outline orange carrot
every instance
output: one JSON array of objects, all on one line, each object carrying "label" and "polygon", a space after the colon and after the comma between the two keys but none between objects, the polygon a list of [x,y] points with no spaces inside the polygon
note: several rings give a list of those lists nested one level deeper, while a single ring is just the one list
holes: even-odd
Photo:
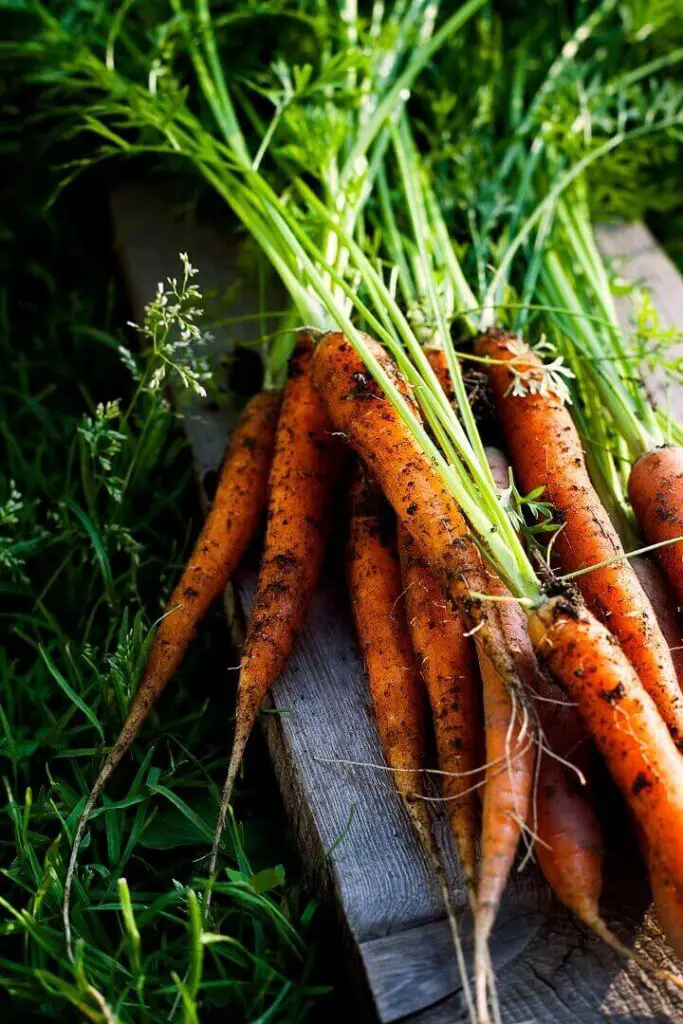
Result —
[{"label": "orange carrot", "polygon": [[[647,452],[636,461],[631,470],[628,487],[629,497],[642,532],[650,544],[673,540],[683,535],[683,448],[676,445],[668,445]],[[662,546],[656,551],[657,557],[677,595],[679,604],[683,604],[683,541]]]},{"label": "orange carrot", "polygon": [[[534,702],[541,728],[543,741],[539,758],[534,810],[535,851],[541,870],[557,898],[608,945],[624,956],[635,961],[649,973],[681,985],[681,979],[653,966],[620,941],[602,919],[599,904],[603,881],[603,835],[592,798],[590,782],[591,745],[588,734],[575,706],[557,684],[539,673],[535,682]],[[666,583],[655,564],[643,557],[633,560],[635,568],[643,587],[652,599],[654,589],[659,596],[666,593]],[[486,452],[494,481],[501,490],[509,485],[509,464],[500,449],[487,448]],[[670,626],[668,608],[663,607],[664,617]]]},{"label": "orange carrot", "polygon": [[363,466],[358,466],[351,485],[351,512],[346,564],[352,610],[369,683],[381,744],[388,766],[394,770],[394,781],[423,845],[430,826],[426,804],[413,799],[414,794],[423,790],[422,777],[424,754],[424,685],[412,650],[406,622],[400,566],[396,545],[396,524],[394,514]]},{"label": "orange carrot", "polygon": [[[541,727],[543,740],[539,758],[534,814],[535,850],[541,869],[557,898],[590,927],[605,932],[599,913],[599,905],[603,876],[602,832],[590,795],[590,788],[585,781],[589,777],[590,746],[587,733],[575,707],[561,689],[538,672],[534,681],[533,700]],[[502,491],[509,485],[509,462],[500,449],[487,447],[486,452],[495,485]]]},{"label": "orange carrot", "polygon": [[[530,633],[536,652],[573,700],[627,801],[643,834],[659,905],[664,906],[667,900],[683,905],[683,761],[652,700],[646,692],[616,641],[571,594],[549,599],[529,617]],[[679,956],[683,953],[683,926],[672,911],[673,922],[665,913],[659,918],[669,939]]]},{"label": "orange carrot", "polygon": [[320,573],[330,527],[333,491],[340,472],[343,452],[311,377],[312,340],[309,334],[301,333],[290,361],[288,382],[285,389],[277,432],[270,484],[267,531],[255,597],[248,622],[238,686],[234,739],[210,863],[210,876],[214,873],[219,844],[234,784],[246,745],[262,702],[284,667],[302,625]]},{"label": "orange carrot", "polygon": [[70,946],[69,900],[78,851],[91,812],[112,773],[130,747],[153,706],[182,660],[206,611],[222,592],[239,563],[258,525],[265,505],[280,399],[276,392],[264,392],[251,399],[245,408],[232,435],[221,470],[214,499],[191,556],[172,594],[151,646],[144,671],[120,734],[110,752],[90,793],[77,828],[65,881],[64,900],[64,920],[68,943]]},{"label": "orange carrot", "polygon": [[[494,626],[495,606],[476,597],[477,592],[485,592],[487,578],[482,559],[458,504],[437,473],[433,463],[410,433],[397,410],[385,396],[344,334],[333,332],[324,337],[317,346],[313,362],[314,380],[324,398],[333,423],[372,471],[399,520],[418,542],[428,560],[440,575],[447,595],[463,611],[469,628],[478,627],[477,637],[493,662],[506,677],[514,678],[514,668]],[[365,336],[365,343],[399,389],[405,392],[407,386],[392,360],[377,342]]]},{"label": "orange carrot", "polygon": [[434,867],[446,907],[466,994],[469,990],[455,914],[427,803],[419,798],[425,794],[422,774],[425,742],[424,685],[411,645],[407,623],[400,563],[396,545],[396,522],[392,511],[366,469],[358,465],[351,487],[351,513],[347,560],[347,573],[353,614],[366,669],[382,750],[421,846]]},{"label": "orange carrot", "polygon": [[[481,857],[475,914],[475,982],[479,1020],[488,1020],[487,989],[489,982],[489,939],[529,811],[534,778],[535,752],[535,723],[529,720],[524,707],[517,701],[515,693],[497,671],[483,650],[478,650],[484,699],[486,764],[482,822]],[[532,692],[542,684],[528,634],[525,613],[494,574],[489,570],[486,593],[509,600],[498,605],[497,616],[500,634],[513,656],[519,676]],[[442,349],[428,348],[425,353],[451,403],[454,397],[445,354]],[[495,483],[501,489],[508,485],[507,459],[498,449],[489,448],[486,453]]]},{"label": "orange carrot", "polygon": [[455,400],[455,394],[451,379],[446,356],[443,349],[435,346],[426,346],[424,351],[429,363],[450,403],[453,404]]},{"label": "orange carrot", "polygon": [[478,800],[476,790],[481,718],[478,695],[479,681],[473,642],[466,634],[468,625],[446,598],[440,581],[408,532],[399,526],[399,546],[410,637],[426,684],[433,717],[439,767],[446,774],[440,782],[468,896],[473,907],[476,902],[477,867],[477,838],[479,830]]},{"label": "orange carrot", "polygon": [[[555,537],[554,547],[564,571],[570,573],[616,558],[621,560],[578,576],[576,582],[588,605],[617,638],[679,745],[683,746],[683,699],[668,648],[651,605],[625,555],[621,542],[590,481],[578,433],[564,402],[548,387],[542,363],[520,339],[500,331],[492,331],[478,339],[476,353],[496,361],[488,365],[488,373],[507,446],[521,488],[526,492],[543,486],[545,497],[553,504],[563,524]],[[516,374],[524,383],[525,393],[521,396],[512,392]]]},{"label": "orange carrot", "polygon": [[[541,753],[536,801],[536,853],[541,869],[557,898],[592,929],[600,922],[599,903],[603,880],[603,847],[602,832],[589,794],[574,769],[581,771],[585,778],[587,755],[587,735],[574,709],[566,704],[568,699],[557,686],[549,686],[543,690],[543,698],[559,701],[543,714],[539,709],[545,742],[552,754],[545,750]],[[567,760],[572,767],[559,761],[558,756]]]}]

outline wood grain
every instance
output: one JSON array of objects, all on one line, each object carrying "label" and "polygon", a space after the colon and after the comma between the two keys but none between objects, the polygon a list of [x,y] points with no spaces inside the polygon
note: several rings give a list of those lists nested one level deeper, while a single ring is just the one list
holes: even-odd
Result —
[{"label": "wood grain", "polygon": [[[382,764],[365,680],[352,634],[347,601],[337,565],[332,558],[290,663],[274,690],[270,712],[262,717],[276,774],[310,880],[336,917],[349,979],[349,1020],[441,1024],[464,1019],[460,987],[435,880],[411,832],[402,807],[385,772],[358,764]],[[683,1020],[683,1002],[663,987],[646,982],[639,970],[625,963],[582,929],[554,903],[532,870],[510,885],[493,943],[505,1024],[530,1021],[592,1024],[599,1021],[659,1022]],[[176,252],[185,251],[200,269],[199,284],[219,294],[235,273],[234,256],[220,225],[198,226],[174,218],[156,189],[123,182],[112,189],[112,213],[118,236],[122,263],[138,318],[161,278],[176,271]],[[635,851],[625,878],[610,869],[611,886],[605,898],[609,918],[622,935],[658,963],[668,963],[668,953],[647,910],[647,894],[642,885],[642,870]],[[683,320],[683,284],[642,227],[601,232],[601,242],[612,255],[625,254],[640,277],[651,275],[664,316]],[[194,400],[184,418],[201,483],[218,467],[231,416]],[[254,594],[254,567],[241,570],[228,603],[233,631],[237,631]],[[215,353],[230,351],[235,342],[249,336],[250,327],[239,324],[229,332],[216,330]],[[463,908],[465,901],[443,820],[439,829]],[[236,307],[242,314],[253,310],[254,290],[242,289]],[[463,910],[463,930],[467,947],[468,923]]]}]

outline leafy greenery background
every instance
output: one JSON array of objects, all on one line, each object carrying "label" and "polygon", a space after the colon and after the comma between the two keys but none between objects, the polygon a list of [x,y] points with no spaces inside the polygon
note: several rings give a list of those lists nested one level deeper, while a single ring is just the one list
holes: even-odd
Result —
[{"label": "leafy greenery background", "polygon": [[[100,762],[102,747],[118,731],[151,627],[195,536],[200,518],[183,431],[160,391],[140,390],[136,333],[124,327],[130,316],[111,243],[101,171],[90,170],[48,207],[58,175],[52,168],[88,151],[82,137],[51,143],[52,123],[37,115],[39,89],[22,83],[18,72],[4,77],[1,114],[3,242],[0,258],[0,428],[4,453],[0,478],[0,560],[4,634],[0,657],[0,727],[5,806],[0,828],[3,862],[0,982],[14,997],[8,1019],[64,1019],[69,1005],[78,1019],[105,1020],[102,999],[124,1020],[198,1020],[233,1014],[235,1020],[282,1021],[329,1018],[329,967],[318,913],[303,885],[258,738],[250,751],[237,804],[238,821],[228,841],[218,937],[199,942],[194,882],[210,841],[229,738],[235,681],[225,668],[233,663],[219,609],[210,615],[174,685],[170,688],[107,796],[83,853],[73,912],[80,956],[75,972],[66,960],[60,910],[67,840]],[[530,38],[527,4],[501,0],[492,19],[456,41],[442,63],[447,69],[472,52],[466,104],[454,99],[453,81],[436,67],[423,77],[414,112],[424,116],[423,135],[448,171],[455,207],[489,163],[506,123],[492,113],[506,88],[506,54],[524,52],[525,74],[537,78],[570,30],[595,4],[558,2],[543,5]],[[671,144],[649,141],[616,153],[591,182],[596,214],[646,218],[683,269],[683,198],[679,151]],[[637,42],[638,61],[653,59],[683,44],[680,0],[628,0],[611,31],[595,43],[618,63],[623,35]],[[315,60],[314,39],[283,19],[270,28],[280,52]],[[230,61],[257,68],[274,38],[246,31],[234,34]],[[24,3],[3,4],[8,37],[20,45],[27,32]],[[92,35],[107,3],[52,4],[87,21]],[[197,198],[196,185],[172,167],[179,196]],[[483,190],[474,196],[484,213],[499,200]],[[107,403],[118,400],[128,416],[107,415]],[[139,18],[154,17],[151,4],[139,4]]]}]

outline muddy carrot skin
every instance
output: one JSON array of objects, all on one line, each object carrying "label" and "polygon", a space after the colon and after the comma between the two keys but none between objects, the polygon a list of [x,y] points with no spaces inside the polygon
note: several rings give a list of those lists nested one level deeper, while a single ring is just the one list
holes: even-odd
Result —
[{"label": "muddy carrot skin", "polygon": [[[586,730],[568,696],[556,686],[544,681],[537,707],[545,744],[552,754],[545,749],[540,755],[536,803],[535,831],[538,839],[534,849],[541,869],[557,898],[591,928],[600,920],[599,903],[603,882],[603,835],[592,799],[590,784],[590,746]],[[578,772],[588,781],[583,783]]]},{"label": "muddy carrot skin", "polygon": [[[506,443],[520,488],[526,492],[543,486],[545,497],[552,502],[563,524],[552,547],[567,574],[618,557],[620,561],[577,577],[576,582],[589,607],[617,638],[678,743],[683,745],[683,699],[669,650],[653,610],[624,553],[621,542],[589,479],[580,439],[568,409],[552,390],[542,387],[544,373],[541,361],[516,336],[493,330],[476,341],[476,354],[497,361],[488,365],[488,374]],[[522,397],[511,393],[516,373],[525,381],[526,392]]]},{"label": "muddy carrot skin", "polygon": [[176,669],[195,635],[197,626],[209,608],[220,595],[237,567],[260,521],[265,505],[281,396],[274,392],[264,392],[257,395],[248,403],[232,436],[220,473],[215,495],[204,524],[186,567],[169,600],[166,612],[156,631],[145,669],[130,709],[130,717],[145,716]]},{"label": "muddy carrot skin", "polygon": [[[518,843],[528,816],[534,777],[536,728],[528,709],[495,670],[484,651],[478,646],[478,654],[482,677],[486,747],[486,767],[483,806],[482,839],[482,856],[479,873],[478,901],[480,921],[475,920],[475,934],[478,929],[484,938],[488,938],[517,849]],[[534,693],[538,684],[538,671],[527,628],[527,616],[518,604],[511,600],[499,603],[499,621],[501,633],[513,657],[518,672],[527,693]],[[510,596],[503,584],[491,574],[486,592],[502,598]]]},{"label": "muddy carrot skin", "polygon": [[366,469],[359,464],[354,474],[351,487],[351,510],[346,558],[347,576],[354,620],[367,675],[382,748],[388,767],[408,771],[394,771],[392,779],[419,834],[429,820],[426,804],[412,799],[412,795],[423,790],[422,779],[425,736],[425,696],[423,680],[413,651],[407,626],[394,514]]},{"label": "muddy carrot skin", "polygon": [[[642,532],[650,545],[683,537],[683,449],[675,445],[668,445],[647,452],[638,459],[631,470],[628,487],[630,500]],[[656,555],[676,594],[679,604],[683,604],[683,540],[657,549]]]},{"label": "muddy carrot skin", "polygon": [[[318,343],[313,362],[314,380],[324,399],[335,427],[370,468],[399,519],[411,536],[416,538],[430,563],[441,577],[447,597],[463,611],[470,629],[478,625],[478,641],[485,646],[490,658],[504,674],[515,674],[495,626],[496,609],[492,602],[484,602],[475,595],[485,591],[486,575],[481,557],[457,502],[442,482],[433,464],[413,438],[398,413],[373,380],[360,357],[342,333],[331,332]],[[406,392],[407,386],[391,359],[378,343],[366,337],[366,343],[400,390]]]},{"label": "muddy carrot skin", "polygon": [[[603,881],[603,836],[593,802],[590,781],[590,753],[592,748],[588,734],[575,706],[564,692],[546,676],[538,672],[534,681],[532,701],[536,710],[543,739],[538,761],[533,828],[537,841],[534,848],[541,870],[558,899],[588,925],[602,934],[606,932],[599,913],[599,902]],[[509,484],[509,461],[500,449],[487,447],[486,454],[496,486],[503,491]]]},{"label": "muddy carrot skin", "polygon": [[477,878],[477,839],[479,832],[479,800],[477,790],[481,730],[480,685],[476,654],[463,617],[446,598],[441,582],[408,532],[400,525],[398,533],[403,584],[410,637],[426,685],[433,718],[439,768],[451,774],[440,778],[440,789],[446,801],[446,809],[470,903],[475,905]]},{"label": "muddy carrot skin", "polygon": [[260,521],[266,503],[268,478],[271,465],[280,400],[280,394],[266,392],[255,396],[247,405],[233,434],[222,466],[214,499],[190,558],[168,602],[166,612],[156,631],[144,671],[120,735],[105,763],[98,784],[100,789],[130,746],[144,721],[184,656],[206,611],[222,592],[238,565]]},{"label": "muddy carrot skin", "polygon": [[[538,719],[542,741],[539,751],[532,826],[536,839],[534,849],[540,867],[556,897],[609,946],[625,957],[636,962],[650,975],[683,987],[683,978],[653,965],[623,943],[609,928],[601,915],[600,900],[603,884],[603,834],[594,804],[591,782],[591,761],[592,743],[576,706],[565,692],[545,674],[537,672],[533,689],[533,701]],[[668,589],[666,581],[653,562],[643,558],[634,561],[646,564],[634,566],[644,589],[652,597],[653,583],[660,598]],[[496,486],[502,490],[509,484],[509,464],[504,453],[498,449],[487,448],[486,453]]]},{"label": "muddy carrot skin", "polygon": [[[311,378],[312,339],[307,333],[299,336],[290,364],[278,425],[270,481],[267,530],[255,597],[248,621],[238,688],[234,739],[216,835],[221,833],[241,759],[262,702],[284,667],[300,630],[317,583],[325,552],[329,532],[334,491],[340,472],[344,451]],[[210,866],[213,870],[217,852],[215,848]]]},{"label": "muddy carrot skin", "polygon": [[[683,886],[683,761],[655,705],[615,638],[585,607],[579,597],[566,588],[560,596],[548,596],[529,612],[529,633],[538,657],[570,696],[626,798],[650,845],[661,888],[680,900]],[[462,550],[472,550],[457,526],[461,511],[449,492],[445,490],[434,467],[383,394],[370,383],[363,362],[342,334],[328,334],[316,349],[313,375],[337,428],[345,433],[349,444],[371,461],[383,490],[406,528],[421,543],[432,565],[441,571],[448,594],[462,603],[469,621],[484,622],[481,602],[472,599],[471,589],[486,592],[483,579],[477,587],[467,586],[461,560]],[[507,669],[505,658],[497,662],[498,647],[480,628],[477,638],[494,665]],[[373,354],[385,361],[387,372],[397,373],[379,346],[373,343]],[[670,941],[676,941],[672,928],[667,924]]]},{"label": "muddy carrot skin", "polygon": [[[658,711],[614,638],[570,594],[549,599],[529,617],[530,633],[537,655],[573,700],[642,830],[646,847],[649,851],[650,871],[659,893],[659,904],[683,905],[683,761]],[[664,913],[661,922],[678,956],[683,954],[683,928],[675,927]]]}]

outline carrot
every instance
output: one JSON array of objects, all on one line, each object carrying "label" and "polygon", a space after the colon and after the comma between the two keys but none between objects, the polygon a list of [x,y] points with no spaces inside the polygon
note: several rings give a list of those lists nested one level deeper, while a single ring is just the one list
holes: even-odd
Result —
[{"label": "carrot", "polygon": [[469,989],[454,910],[428,807],[420,797],[424,795],[423,776],[425,729],[424,684],[411,645],[407,623],[400,563],[396,543],[396,523],[392,510],[365,468],[359,464],[352,482],[350,527],[347,554],[347,575],[354,619],[365,665],[382,749],[387,765],[391,769],[395,784],[423,850],[434,867],[447,911],[466,994],[469,1001]]},{"label": "carrot", "polygon": [[440,384],[450,403],[453,404],[455,400],[455,394],[451,378],[445,353],[442,348],[430,345],[425,347],[424,352]]},{"label": "carrot", "polygon": [[[589,783],[591,746],[588,734],[575,706],[557,684],[539,673],[536,678],[534,702],[542,732],[534,810],[535,851],[541,870],[557,898],[608,945],[622,955],[635,961],[649,973],[680,985],[681,979],[652,966],[619,940],[601,917],[599,903],[603,882],[603,835],[596,812]],[[643,557],[632,561],[645,590],[652,598],[653,586],[659,596],[666,596],[666,584],[655,564]],[[486,452],[494,481],[499,489],[504,489],[509,483],[509,462],[502,451],[487,447]],[[671,617],[664,606],[666,622]]]},{"label": "carrot", "polygon": [[[624,554],[622,544],[590,481],[578,433],[566,405],[547,385],[542,362],[516,336],[493,330],[477,340],[476,354],[496,361],[488,365],[488,373],[507,446],[520,485],[526,493],[541,486],[563,522],[555,537],[554,547],[564,571],[570,573],[613,559],[621,560],[578,576],[577,584],[588,605],[617,638],[678,743],[683,747],[683,699],[668,647],[651,606]],[[522,379],[527,392],[520,396],[512,392],[516,375]]]},{"label": "carrot", "polygon": [[[502,586],[495,576],[486,571],[456,500],[441,482],[430,459],[425,455],[404,424],[398,412],[369,377],[360,358],[342,334],[329,334],[319,344],[314,359],[314,377],[327,402],[331,417],[352,447],[370,463],[386,496],[393,506],[403,526],[415,540],[436,572],[440,571],[447,596],[462,610],[469,627],[476,629],[476,639],[481,665],[483,652],[515,696],[520,715],[524,712],[525,696],[519,676],[523,652],[517,636],[509,636],[501,626],[507,619],[519,629],[513,618],[514,602],[485,600],[472,593],[501,595]],[[364,339],[375,357],[400,386],[401,378],[386,354],[372,339]],[[484,958],[489,921],[496,913],[492,906],[481,917],[480,965]],[[491,905],[496,897],[496,883],[491,882],[489,891]],[[502,873],[504,884],[507,873],[506,867]]]},{"label": "carrot", "polygon": [[[578,772],[586,780],[589,774],[589,749],[588,735],[575,707],[559,687],[538,672],[534,684],[534,701],[543,737],[539,759],[534,811],[535,851],[541,870],[558,899],[588,925],[602,927],[598,907],[603,875],[602,833],[587,785],[581,783]],[[487,446],[486,453],[496,487],[502,490],[509,484],[509,462],[501,450]]]},{"label": "carrot", "polygon": [[[486,763],[482,821],[481,858],[475,908],[475,980],[479,1021],[488,1020],[487,991],[490,959],[488,946],[493,926],[529,811],[534,778],[535,752],[535,728],[516,699],[515,693],[497,671],[483,649],[478,649],[484,700]],[[532,692],[541,682],[527,630],[525,613],[494,574],[489,571],[486,593],[508,599],[498,607],[498,627],[503,640],[514,657],[520,678]],[[426,348],[425,353],[446,395],[452,403],[454,396],[445,355],[442,349]],[[501,489],[508,484],[508,466],[504,454],[497,449],[487,448],[486,452],[495,485]]]},{"label": "carrot", "polygon": [[267,531],[255,596],[248,623],[238,684],[234,739],[210,861],[210,876],[214,874],[220,840],[234,784],[246,745],[262,702],[284,667],[300,630],[320,573],[330,527],[332,498],[341,467],[343,450],[311,379],[312,339],[308,333],[301,333],[289,364],[289,377],[284,393],[277,431],[271,476]]},{"label": "carrot", "polygon": [[[665,542],[683,536],[683,449],[675,444],[651,450],[640,456],[631,469],[628,487],[629,497],[642,532],[650,544]],[[659,561],[676,593],[679,603],[683,603],[683,541],[660,547],[656,553]]]},{"label": "carrot", "polygon": [[679,685],[683,690],[683,624],[680,617],[676,596],[671,586],[656,562],[647,555],[633,556],[630,561],[642,587],[651,602],[661,629],[670,651]]},{"label": "carrot", "polygon": [[479,680],[473,641],[466,635],[467,626],[461,614],[447,601],[440,581],[404,527],[399,526],[399,547],[409,632],[428,692],[433,718],[440,770],[449,774],[442,777],[441,787],[468,897],[474,910],[476,902],[477,868],[477,838],[479,830],[478,802],[476,789],[481,719],[478,696]]},{"label": "carrot", "polygon": [[[463,611],[469,628],[478,627],[477,637],[493,662],[506,678],[514,676],[514,670],[495,625],[495,606],[480,599],[477,594],[485,591],[487,579],[482,559],[457,502],[435,470],[434,464],[410,433],[397,410],[384,395],[345,336],[338,332],[331,332],[318,343],[313,360],[313,377],[323,396],[333,423],[372,471],[399,520],[417,541],[428,560],[440,575],[448,598]],[[407,386],[392,360],[377,342],[364,335],[364,342],[398,388],[405,393]]]},{"label": "carrot", "polygon": [[[549,599],[530,615],[530,633],[537,655],[550,670],[576,704],[581,715],[630,807],[643,834],[659,905],[683,903],[683,761],[654,703],[644,688],[614,637],[605,630],[571,594]],[[660,917],[666,935],[679,956],[683,953],[683,924],[672,911]]]},{"label": "carrot", "polygon": [[545,700],[554,700],[559,703],[538,708],[547,749],[540,754],[539,773],[536,801],[536,853],[541,869],[557,898],[591,928],[600,921],[598,907],[603,881],[603,841],[601,828],[591,800],[577,773],[586,777],[587,734],[574,708],[568,705],[568,697],[556,686],[548,685],[541,694]]},{"label": "carrot", "polygon": [[130,747],[151,710],[183,658],[206,611],[222,592],[239,563],[258,525],[266,502],[268,477],[271,465],[280,398],[280,393],[264,392],[253,397],[245,408],[232,435],[221,470],[214,499],[187,565],[168,602],[165,614],[156,631],[142,676],[122,729],[108,756],[90,793],[78,825],[65,881],[64,900],[64,916],[67,941],[70,946],[69,900],[78,851],[92,810],[113,772]]},{"label": "carrot", "polygon": [[[482,648],[478,646],[483,692],[486,747],[486,763],[482,818],[481,858],[474,929],[475,943],[475,976],[478,1012],[481,1020],[487,1020],[486,989],[489,959],[488,942],[529,812],[534,779],[535,753],[535,724],[506,681],[497,671]],[[499,619],[502,636],[512,653],[519,674],[528,689],[533,690],[538,676],[535,660],[527,630],[526,615],[519,605],[511,600],[499,604]],[[487,593],[510,596],[499,580],[491,576]]]},{"label": "carrot", "polygon": [[388,765],[394,772],[394,781],[418,834],[424,838],[424,823],[429,820],[425,804],[412,799],[414,793],[421,789],[424,752],[424,686],[410,643],[402,597],[403,587],[397,550],[395,517],[378,488],[360,464],[351,483],[351,514],[346,558],[347,576],[353,614],[370,688],[382,748]]}]

